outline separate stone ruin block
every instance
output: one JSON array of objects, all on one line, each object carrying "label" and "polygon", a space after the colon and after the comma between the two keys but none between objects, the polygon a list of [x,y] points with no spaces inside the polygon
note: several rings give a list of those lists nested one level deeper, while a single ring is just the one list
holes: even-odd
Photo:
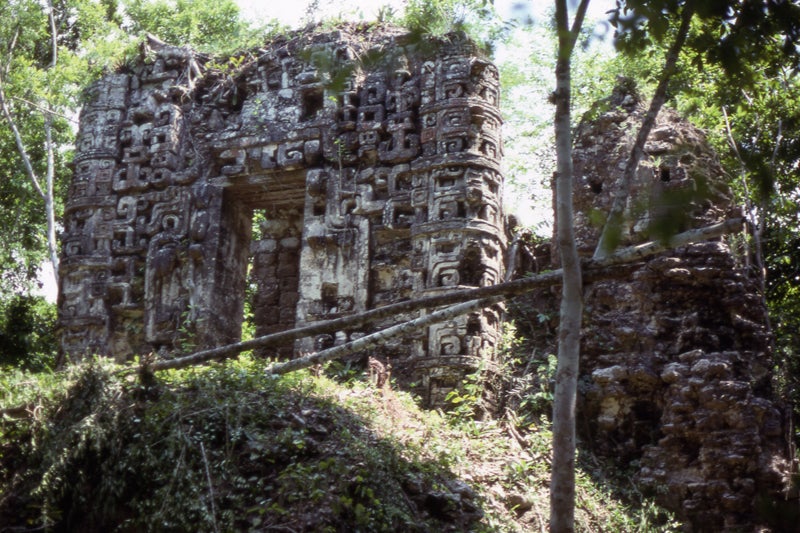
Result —
[{"label": "separate stone ruin block", "polygon": [[[773,389],[771,349],[766,307],[761,292],[762,275],[746,257],[750,250],[739,248],[735,236],[676,248],[644,261],[618,269],[618,275],[586,284],[579,407],[584,437],[596,453],[639,466],[634,481],[689,524],[687,531],[750,531],[769,520],[758,512],[764,501],[784,499],[791,463],[787,410]],[[667,108],[661,112],[644,149],[645,154],[632,187],[619,237],[623,245],[635,244],[740,216],[725,173],[703,133]],[[645,109],[623,82],[577,129],[574,148],[576,233],[582,256],[592,256],[601,229],[591,221],[609,211]]]},{"label": "separate stone ruin block", "polygon": [[[583,445],[590,453],[608,459],[627,475],[635,488],[675,513],[686,531],[780,531],[796,529],[797,488],[790,483],[796,468],[790,409],[776,391],[767,310],[762,292],[764,280],[740,234],[667,250],[659,255],[606,270],[601,278],[585,280],[577,417],[577,429]],[[662,109],[646,145],[630,193],[621,190],[623,173],[646,109],[629,80],[622,80],[610,97],[595,104],[575,130],[573,156],[573,184],[576,242],[582,258],[591,258],[615,195],[621,192],[628,198],[619,234],[620,246],[635,245],[742,216],[728,185],[730,181],[702,132],[669,109]],[[532,355],[556,353],[557,319],[560,292],[550,287],[516,299],[513,306],[531,322],[530,345]],[[554,238],[519,263],[517,274],[559,266]],[[531,391],[540,392],[541,381]]]},{"label": "separate stone ruin block", "polygon": [[[184,48],[153,44],[135,65],[93,84],[82,112],[73,179],[66,206],[59,309],[61,346],[67,361],[98,353],[122,360],[150,352],[165,354],[216,346],[239,340],[246,307],[253,316],[258,335],[361,312],[390,303],[499,282],[504,273],[505,227],[503,215],[498,71],[459,35],[440,42],[416,42],[400,31],[387,28],[346,26],[328,33],[301,32],[278,38],[245,56],[241,67],[222,67]],[[374,356],[391,360],[395,375],[420,382],[420,391],[431,404],[439,404],[466,372],[491,365],[499,340],[500,306],[421,331],[417,336],[378,350]],[[372,330],[309,339],[269,352],[285,357],[348,341]]]}]

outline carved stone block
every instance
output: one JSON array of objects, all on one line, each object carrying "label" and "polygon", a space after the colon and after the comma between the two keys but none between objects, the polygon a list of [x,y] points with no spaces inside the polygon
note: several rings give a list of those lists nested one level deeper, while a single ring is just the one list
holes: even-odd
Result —
[{"label": "carved stone block", "polygon": [[[450,40],[438,44],[437,52],[424,58],[394,29],[364,37],[349,27],[332,33],[287,35],[262,49],[235,84],[221,83],[217,73],[204,65],[204,58],[182,48],[165,46],[124,73],[105,77],[91,88],[78,135],[75,171],[65,215],[61,305],[62,349],[73,360],[93,351],[123,359],[145,351],[172,352],[187,347],[210,347],[238,340],[247,307],[259,335],[456,288],[494,283],[502,278],[505,233],[500,203],[498,82],[496,69],[469,46]],[[396,377],[408,380],[435,373],[423,395],[439,404],[453,380],[492,358],[499,325],[486,319],[465,317],[379,349],[376,354],[393,361]],[[393,50],[386,64],[362,65],[356,60],[380,50]],[[323,344],[334,345],[367,333],[355,331],[327,336]],[[189,60],[198,64],[205,75],[186,85]],[[320,349],[315,338],[296,343],[296,351]],[[283,357],[290,355],[290,346],[263,353]],[[83,341],[76,333],[78,325],[91,329]]]}]

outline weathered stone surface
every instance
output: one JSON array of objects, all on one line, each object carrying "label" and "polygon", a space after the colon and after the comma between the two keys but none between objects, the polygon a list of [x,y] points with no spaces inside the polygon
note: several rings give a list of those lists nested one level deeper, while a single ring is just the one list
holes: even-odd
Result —
[{"label": "weathered stone surface", "polygon": [[[239,339],[247,285],[256,294],[250,303],[258,335],[460,287],[490,285],[503,278],[506,241],[503,216],[498,72],[468,41],[457,36],[422,48],[396,29],[347,26],[328,33],[299,33],[279,38],[245,57],[241,65],[216,68],[207,59],[183,48],[158,46],[127,71],[105,77],[93,87],[81,117],[73,179],[66,206],[60,311],[61,339],[64,355],[71,360],[95,352],[124,359],[136,354],[215,346]],[[430,328],[384,349],[382,355],[392,360],[396,375],[416,376],[428,401],[438,405],[466,371],[491,362],[499,336],[499,307]],[[365,332],[349,331],[305,341],[278,351],[283,356],[345,342]],[[262,222],[253,229],[254,212]]]},{"label": "weathered stone surface", "polygon": [[[673,110],[663,109],[644,149],[646,156],[640,165],[628,194],[626,223],[620,228],[620,243],[625,245],[711,223],[735,212],[727,177],[717,161],[716,155],[708,150],[704,134],[679,118]],[[623,173],[634,138],[632,134],[637,130],[644,112],[630,86],[630,80],[622,80],[611,97],[597,104],[578,128],[575,138],[575,176],[576,236],[580,252],[587,254],[592,252],[598,239],[604,217],[610,210],[614,195],[621,191]],[[673,275],[680,276],[682,272],[676,271]]]},{"label": "weathered stone surface", "polygon": [[[59,312],[63,353],[72,360],[93,352],[125,359],[134,354],[215,346],[240,338],[247,285],[255,295],[250,302],[257,335],[461,287],[491,285],[504,277],[505,229],[502,211],[497,70],[459,38],[416,49],[396,30],[345,27],[335,32],[294,34],[271,42],[229,71],[212,68],[206,59],[181,48],[161,47],[124,73],[108,76],[94,86],[82,115],[73,178],[66,207]],[[687,246],[632,266],[618,267],[620,277],[586,285],[580,408],[585,435],[599,453],[639,463],[638,481],[699,530],[747,529],[756,523],[756,500],[782,491],[788,469],[783,406],[775,400],[770,381],[770,338],[757,273],[744,268],[740,253],[724,240]],[[736,213],[724,174],[700,132],[665,110],[646,145],[646,156],[633,183],[621,242],[634,243],[717,221]],[[500,308],[493,308],[397,340],[374,354],[391,360],[394,375],[416,380],[426,401],[436,406],[481,362],[491,369],[499,335]],[[592,221],[609,211],[642,110],[635,95],[622,86],[578,128],[575,151],[577,236],[582,254],[591,254],[600,230]],[[278,355],[317,350],[363,336],[367,331],[343,331],[280,349]],[[538,313],[556,309],[557,291],[541,291],[527,300]],[[547,268],[547,249],[518,265],[523,272]],[[426,495],[442,511],[462,497]],[[535,315],[537,327],[549,330],[557,325],[544,314]],[[377,56],[385,60],[368,66],[356,59]]]},{"label": "weathered stone surface", "polygon": [[[756,496],[775,495],[785,488],[788,469],[783,407],[775,398],[770,380],[770,334],[757,272],[748,270],[725,240],[687,246],[644,262],[631,271],[620,271],[620,277],[586,285],[581,371],[586,378],[580,405],[592,447],[603,454],[640,464],[637,482],[701,532],[752,528],[756,521]],[[662,113],[645,147],[646,154],[632,189],[621,237],[623,243],[639,243],[669,231],[679,231],[717,222],[736,213],[726,184],[727,178],[700,132],[668,109]],[[575,149],[576,207],[581,253],[592,254],[600,229],[589,222],[594,212],[606,213],[618,187],[628,149],[644,113],[634,97],[621,88],[599,109],[599,116],[579,126]]]}]

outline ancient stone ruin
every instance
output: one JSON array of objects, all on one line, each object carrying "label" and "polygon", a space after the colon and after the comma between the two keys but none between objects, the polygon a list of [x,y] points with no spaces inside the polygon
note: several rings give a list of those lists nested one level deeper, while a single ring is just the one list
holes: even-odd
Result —
[{"label": "ancient stone ruin", "polygon": [[[765,512],[773,502],[785,499],[792,455],[787,408],[775,399],[766,305],[761,294],[762,273],[751,266],[740,235],[691,245],[637,263],[615,267],[614,274],[585,284],[578,425],[585,445],[596,454],[615,459],[623,469],[633,467],[635,484],[688,522],[690,531],[746,531],[777,518]],[[620,236],[621,245],[635,244],[742,215],[733,203],[727,177],[702,132],[665,108],[645,145],[645,154],[632,187]],[[599,103],[584,119],[576,133],[574,154],[576,230],[580,255],[590,258],[598,241],[602,223],[619,188],[629,152],[645,111],[629,80],[623,80],[611,97]],[[540,313],[549,309],[557,316],[557,299],[550,290],[532,296]]]},{"label": "ancient stone ruin", "polygon": [[[492,285],[504,279],[507,228],[503,215],[498,71],[463,38],[424,43],[388,28],[346,26],[336,31],[294,33],[221,65],[186,49],[154,43],[136,64],[95,83],[82,113],[73,178],[66,207],[59,309],[61,344],[65,359],[76,360],[92,352],[122,359],[153,352],[163,356],[238,341],[246,312],[259,335],[464,287]],[[789,456],[784,410],[772,391],[769,334],[758,272],[747,268],[746,250],[727,239],[684,247],[619,269],[611,278],[587,284],[580,403],[582,434],[593,451],[636,464],[636,481],[698,530],[733,530],[757,523],[759,498],[769,499],[784,490]],[[628,222],[619,233],[623,245],[719,221],[735,214],[725,176],[701,133],[666,110],[652,134],[628,206]],[[373,353],[413,382],[427,403],[439,406],[469,371],[493,366],[502,308],[492,307],[397,340]],[[600,232],[594,221],[607,212],[643,111],[633,91],[621,87],[578,129],[575,150],[577,232],[581,253],[590,255]],[[343,343],[367,332],[355,330],[302,341],[269,353],[283,358]],[[540,311],[558,308],[553,290],[530,296]],[[401,316],[373,325],[370,330],[413,317]]]},{"label": "ancient stone ruin", "polygon": [[[61,347],[69,360],[94,352],[122,359],[151,352],[163,354],[239,341],[246,304],[259,335],[450,290],[494,284],[503,278],[506,241],[503,218],[498,70],[468,41],[457,37],[441,42],[418,42],[394,29],[350,26],[328,33],[298,33],[269,42],[264,48],[220,65],[186,49],[154,43],[135,66],[95,83],[82,113],[72,182],[66,207],[60,302]],[[500,308],[492,308],[428,329],[381,350],[395,367],[420,377],[424,397],[438,405],[466,372],[492,359],[498,341]],[[365,332],[349,331],[302,342],[279,351],[284,356],[343,343]]]}]

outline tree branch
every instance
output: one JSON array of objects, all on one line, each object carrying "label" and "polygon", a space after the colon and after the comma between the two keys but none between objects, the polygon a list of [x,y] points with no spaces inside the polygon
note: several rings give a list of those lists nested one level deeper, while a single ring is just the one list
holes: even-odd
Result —
[{"label": "tree branch", "polygon": [[583,263],[585,269],[596,269],[628,263],[647,258],[669,249],[681,247],[690,244],[709,240],[739,231],[744,227],[745,218],[734,218],[712,225],[686,231],[675,235],[666,242],[658,241],[653,241],[620,249],[605,258],[598,259],[594,258]]},{"label": "tree branch", "polygon": [[51,51],[52,55],[50,64],[47,69],[51,69],[55,67],[57,63],[58,53],[57,36],[58,36],[56,23],[55,20],[55,11],[51,0],[47,0],[48,16],[48,20],[50,25],[51,35]]},{"label": "tree branch", "polygon": [[272,346],[282,345],[300,338],[346,330],[353,330],[384,318],[423,309],[455,304],[475,299],[479,299],[501,295],[505,297],[524,293],[538,288],[557,284],[561,278],[561,269],[506,283],[473,289],[458,290],[439,295],[405,301],[366,311],[357,315],[319,322],[286,331],[274,333],[246,341],[201,351],[180,358],[158,361],[150,366],[153,371],[182,368],[212,360],[227,358],[243,351]]},{"label": "tree branch", "polygon": [[691,3],[687,2],[681,15],[681,24],[674,42],[667,53],[662,74],[646,115],[639,130],[624,171],[621,187],[616,192],[606,222],[594,253],[594,257],[599,259],[608,255],[613,251],[610,243],[615,233],[619,231],[622,226],[625,208],[638,167],[644,153],[644,146],[653,127],[660,110],[665,102],[668,85],[676,69],[679,56],[688,35],[694,11]]},{"label": "tree branch", "polygon": [[[741,155],[734,137],[730,123],[728,114],[725,106],[722,106],[722,112],[726,128],[727,138],[730,146],[740,165],[739,174],[745,196],[745,207],[746,211],[745,216],[749,218],[750,223],[753,228],[753,234],[756,246],[757,260],[760,264],[761,245],[760,242],[760,233],[758,224],[756,224],[752,201],[746,174],[746,166]],[[745,263],[748,267],[750,263],[750,255],[745,251]]]},{"label": "tree branch", "polygon": [[571,55],[579,35],[583,24],[590,0],[582,0],[578,7],[571,29],[572,39],[571,46],[569,51]]},{"label": "tree branch", "polygon": [[410,333],[430,325],[446,321],[451,319],[494,304],[505,298],[501,295],[478,299],[458,304],[406,322],[385,329],[350,342],[303,357],[271,365],[266,372],[273,374],[283,374],[298,370],[345,356],[349,354],[372,348],[384,344],[394,337]]},{"label": "tree branch", "polygon": [[3,76],[0,76],[0,108],[4,117],[8,123],[14,137],[18,152],[22,160],[26,173],[33,184],[35,190],[42,199],[46,199],[46,195],[40,184],[39,179],[34,169],[22,136],[14,118],[8,103],[5,92],[5,85]]},{"label": "tree branch", "polygon": [[[458,290],[439,295],[396,303],[355,315],[311,324],[290,330],[274,333],[249,340],[200,351],[178,358],[158,361],[148,366],[151,371],[177,369],[234,356],[244,351],[285,344],[300,338],[346,330],[353,330],[387,317],[418,310],[456,304],[471,300],[479,300],[496,296],[511,297],[541,288],[560,284],[562,277],[561,268],[526,278],[481,288]],[[692,230],[676,235],[668,243],[651,242],[622,249],[604,259],[598,260],[593,259],[584,261],[585,279],[591,281],[620,274],[608,267],[638,261],[662,252],[673,246],[679,246],[719,237],[741,229],[744,220],[739,218],[711,226]]]},{"label": "tree branch", "polygon": [[47,114],[58,117],[78,125],[80,124],[79,120],[61,113],[54,111],[46,107],[42,106],[24,98],[12,95],[10,98],[26,104],[33,108],[37,109],[44,114]]},{"label": "tree branch", "polygon": [[566,57],[570,57],[576,43],[582,27],[590,0],[582,0],[577,9],[571,28],[569,24],[568,10],[566,0],[557,0],[555,14],[557,30],[559,35],[559,53]]},{"label": "tree branch", "polygon": [[56,231],[54,185],[55,177],[55,167],[54,144],[52,133],[52,115],[44,114],[45,143],[47,163],[45,179],[46,189],[46,194],[44,198],[47,227],[47,236],[48,250],[53,268],[53,272],[57,287],[59,278],[58,272],[60,259],[59,258]]},{"label": "tree branch", "polygon": [[[54,189],[55,169],[54,143],[52,135],[52,113],[47,102],[43,109],[46,159],[45,187],[43,188],[39,177],[33,167],[31,158],[13,114],[5,92],[5,79],[8,73],[13,57],[13,52],[19,33],[18,27],[9,46],[7,63],[3,67],[0,76],[0,110],[12,131],[17,149],[28,177],[32,183],[36,192],[42,199],[44,203],[47,222],[47,243],[48,253],[53,269],[56,286],[58,282],[58,270],[59,262],[56,230]],[[46,70],[52,70],[57,66],[58,52],[58,36],[55,18],[55,11],[51,0],[47,0],[45,5],[50,26],[52,54],[51,60]]]},{"label": "tree branch", "polygon": [[15,29],[14,34],[9,43],[7,47],[6,54],[6,60],[2,67],[2,75],[3,77],[7,76],[10,70],[10,66],[12,62],[14,50],[15,49],[20,32],[21,31],[19,25]]}]

